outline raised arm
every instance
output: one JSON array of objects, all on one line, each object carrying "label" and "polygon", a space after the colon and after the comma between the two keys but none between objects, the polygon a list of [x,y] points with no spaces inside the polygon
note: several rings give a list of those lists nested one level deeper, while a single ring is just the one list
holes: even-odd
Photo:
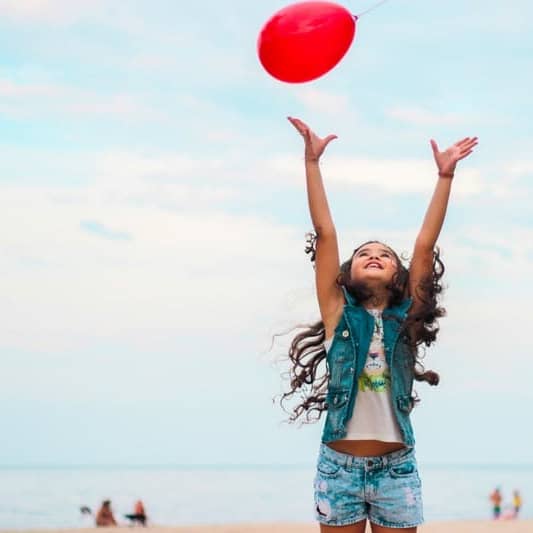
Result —
[{"label": "raised arm", "polygon": [[312,223],[317,236],[315,264],[317,294],[321,315],[326,331],[326,338],[330,337],[339,320],[344,301],[343,295],[336,282],[340,267],[337,237],[335,228],[327,200],[319,165],[319,160],[328,144],[338,137],[331,135],[321,139],[304,123],[300,120],[292,117],[287,118],[303,137],[305,146],[305,167],[308,202]]},{"label": "raised arm", "polygon": [[421,282],[431,275],[433,267],[433,252],[443,224],[445,217],[455,170],[457,163],[471,154],[478,141],[477,137],[472,138],[468,137],[459,141],[443,152],[440,152],[436,142],[431,139],[431,145],[438,170],[438,178],[435,189],[415,244],[410,267],[410,276],[409,289],[414,301],[411,312],[416,313],[423,297],[420,286]]}]

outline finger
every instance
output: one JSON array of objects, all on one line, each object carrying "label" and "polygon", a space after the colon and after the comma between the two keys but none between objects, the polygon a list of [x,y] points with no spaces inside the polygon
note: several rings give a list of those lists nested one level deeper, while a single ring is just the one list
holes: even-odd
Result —
[{"label": "finger", "polygon": [[466,142],[470,140],[469,136],[458,141],[453,145],[456,146],[460,146]]},{"label": "finger", "polygon": [[328,135],[324,140],[324,143],[326,147],[331,141],[336,139],[338,138],[337,135],[331,134],[332,135]]},{"label": "finger", "polygon": [[458,146],[462,147],[469,144],[474,142],[477,143],[478,139],[477,137],[472,137],[474,138],[468,137],[456,143],[456,146]]},{"label": "finger", "polygon": [[431,147],[433,151],[434,155],[436,155],[439,153],[439,149],[437,144],[435,140],[431,139],[430,142]]},{"label": "finger", "polygon": [[296,117],[288,116],[287,118],[290,122],[294,124],[295,123],[301,123],[302,121]]},{"label": "finger", "polygon": [[302,120],[292,117],[287,117],[289,121],[299,132],[303,134],[303,130],[308,127],[301,121]]},{"label": "finger", "polygon": [[300,130],[299,130],[302,135],[306,141],[311,140],[311,132],[309,128],[303,124],[302,125]]},{"label": "finger", "polygon": [[460,158],[459,156],[458,161],[463,159],[470,155],[473,151],[474,150],[470,150],[465,153],[460,155]]},{"label": "finger", "polygon": [[465,142],[458,146],[459,149],[462,150],[468,149],[468,148],[476,145],[478,141],[470,140],[466,142]]},{"label": "finger", "polygon": [[297,119],[291,117],[287,117],[288,121],[298,130],[300,129],[298,123]]},{"label": "finger", "polygon": [[458,158],[462,158],[466,156],[468,154],[472,153],[474,151],[473,148],[470,148],[470,149],[463,151],[462,150],[460,154],[458,154]]},{"label": "finger", "polygon": [[476,141],[472,141],[470,142],[465,144],[461,146],[460,151],[462,153],[466,151],[471,150],[476,146],[478,145],[478,142]]}]

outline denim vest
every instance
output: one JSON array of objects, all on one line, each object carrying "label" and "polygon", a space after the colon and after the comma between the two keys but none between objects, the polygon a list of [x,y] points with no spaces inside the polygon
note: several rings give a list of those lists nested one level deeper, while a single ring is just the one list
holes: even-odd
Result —
[{"label": "denim vest", "polygon": [[[327,355],[329,378],[326,401],[327,405],[327,415],[321,441],[326,443],[346,437],[346,424],[352,416],[358,389],[358,379],[364,369],[374,329],[374,317],[369,313],[343,288],[345,299],[344,311],[335,331],[332,343]],[[409,416],[414,404],[412,394],[415,355],[400,330],[412,302],[410,298],[398,305],[385,309],[382,314],[384,335],[385,357],[391,373],[391,395],[393,410],[406,446],[410,447],[414,446],[414,435]]]}]

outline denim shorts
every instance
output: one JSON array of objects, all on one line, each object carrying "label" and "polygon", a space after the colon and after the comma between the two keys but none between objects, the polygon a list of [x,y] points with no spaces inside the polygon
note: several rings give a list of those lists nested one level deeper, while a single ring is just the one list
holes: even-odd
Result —
[{"label": "denim shorts", "polygon": [[421,484],[413,448],[407,448],[380,456],[372,457],[360,457],[338,452],[322,443],[320,449],[314,486],[315,490],[315,510],[317,520],[324,525],[335,526],[350,525],[367,519],[374,524],[391,528],[406,528],[418,526],[423,522]]}]

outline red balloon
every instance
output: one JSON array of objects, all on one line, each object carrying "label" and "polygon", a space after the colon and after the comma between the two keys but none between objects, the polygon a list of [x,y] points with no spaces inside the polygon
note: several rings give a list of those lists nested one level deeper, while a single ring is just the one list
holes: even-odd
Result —
[{"label": "red balloon", "polygon": [[356,29],[356,17],[343,7],[335,3],[320,1],[308,1],[287,6],[273,15],[261,30],[258,40],[258,54],[263,67],[274,77],[284,82],[299,83],[308,81],[318,78],[334,68],[347,52],[353,41]]}]

